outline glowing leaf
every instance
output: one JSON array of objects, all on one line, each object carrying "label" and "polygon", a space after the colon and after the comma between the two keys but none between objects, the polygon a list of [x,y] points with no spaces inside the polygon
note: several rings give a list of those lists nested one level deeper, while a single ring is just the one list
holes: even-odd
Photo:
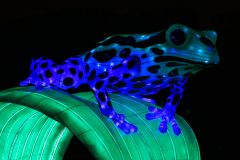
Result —
[{"label": "glowing leaf", "polygon": [[142,159],[146,160],[155,159],[200,159],[200,154],[198,144],[195,136],[192,130],[186,122],[181,117],[176,116],[177,121],[183,131],[179,136],[175,136],[170,128],[166,134],[161,134],[158,130],[159,120],[153,121],[149,121],[145,119],[145,115],[148,111],[149,103],[134,98],[112,94],[110,95],[113,105],[117,112],[125,114],[127,120],[137,125],[139,129],[137,133],[127,135],[123,133],[110,121],[100,113],[97,102],[91,92],[85,92],[72,95],[67,93],[49,89],[37,90],[33,87],[19,87],[6,90],[0,92],[0,157],[3,159],[62,159],[65,151],[72,137],[72,133],[86,146],[97,159]]}]

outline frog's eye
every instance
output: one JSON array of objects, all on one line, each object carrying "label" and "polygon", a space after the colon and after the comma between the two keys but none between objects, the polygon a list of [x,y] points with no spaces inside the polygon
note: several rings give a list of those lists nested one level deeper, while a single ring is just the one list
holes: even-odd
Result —
[{"label": "frog's eye", "polygon": [[172,31],[170,35],[171,42],[175,45],[182,45],[186,40],[186,35],[184,31],[180,29],[176,29]]},{"label": "frog's eye", "polygon": [[188,42],[190,40],[191,36],[189,28],[186,27],[186,26],[179,24],[173,24],[175,25],[170,26],[167,31],[166,34],[166,38],[169,44],[173,45],[175,47],[181,47],[185,46]]}]

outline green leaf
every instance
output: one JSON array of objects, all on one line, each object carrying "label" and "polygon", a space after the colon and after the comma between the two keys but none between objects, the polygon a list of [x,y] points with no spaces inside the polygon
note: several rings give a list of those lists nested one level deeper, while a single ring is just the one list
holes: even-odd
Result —
[{"label": "green leaf", "polygon": [[111,101],[116,111],[119,113],[125,114],[127,121],[138,127],[138,132],[133,134],[127,135],[120,131],[113,123],[113,122],[101,114],[95,98],[91,92],[84,92],[71,95],[65,92],[51,89],[36,90],[35,87],[19,87],[0,91],[0,158],[5,159],[62,159],[72,137],[74,134],[84,144],[97,159],[112,159],[116,160],[121,159],[141,159],[145,160],[156,159],[200,159],[200,153],[198,143],[193,131],[183,118],[176,116],[177,121],[183,132],[177,137],[170,128],[168,132],[163,134],[157,130],[161,120],[155,120],[149,121],[145,119],[145,115],[148,111],[148,106],[153,104],[134,98],[115,94],[110,94]]}]

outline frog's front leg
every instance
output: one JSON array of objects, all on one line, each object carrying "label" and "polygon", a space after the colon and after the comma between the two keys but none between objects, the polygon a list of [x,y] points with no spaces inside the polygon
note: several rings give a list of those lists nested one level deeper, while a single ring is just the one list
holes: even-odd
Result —
[{"label": "frog's front leg", "polygon": [[158,109],[154,107],[151,106],[147,109],[151,112],[147,114],[146,115],[146,119],[150,120],[160,118],[162,119],[162,121],[159,127],[159,129],[161,133],[165,133],[167,131],[167,127],[168,123],[170,123],[172,127],[175,134],[178,135],[181,133],[181,130],[177,123],[175,119],[175,115],[176,109],[181,100],[184,89],[184,84],[186,83],[186,79],[179,81],[171,87],[171,93],[168,97],[163,109]]},{"label": "frog's front leg", "polygon": [[122,78],[123,80],[124,74],[136,75],[139,73],[140,67],[140,61],[138,57],[134,56],[129,56],[119,64],[115,66],[114,66],[107,71],[108,73],[106,77],[102,79],[96,78],[93,82],[89,82],[92,89],[99,104],[101,113],[114,121],[117,127],[127,134],[132,132],[136,132],[137,131],[137,127],[127,122],[123,114],[119,114],[115,112],[113,108],[109,97],[106,90],[107,88],[106,86],[109,84],[115,84],[119,82],[120,82]]},{"label": "frog's front leg", "polygon": [[128,134],[132,132],[136,132],[137,131],[137,127],[129,123],[125,120],[125,116],[122,114],[120,114],[116,113],[112,106],[110,99],[107,93],[104,89],[96,90],[96,89],[93,91],[98,102],[100,109],[101,113],[112,120],[118,128],[122,130],[124,133]]}]

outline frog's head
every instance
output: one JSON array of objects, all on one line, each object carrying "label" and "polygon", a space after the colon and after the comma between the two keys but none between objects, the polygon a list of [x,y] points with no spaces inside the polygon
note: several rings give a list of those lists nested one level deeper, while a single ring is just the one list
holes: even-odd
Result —
[{"label": "frog's head", "polygon": [[205,67],[213,66],[219,63],[219,58],[218,53],[216,49],[216,43],[217,35],[215,31],[200,31],[194,30],[181,24],[174,24],[167,29],[165,33],[166,40],[164,44],[160,48],[164,50],[164,54],[154,59],[155,62],[166,63],[165,71],[168,72],[173,69],[178,70],[180,75],[184,77],[199,71]]},{"label": "frog's head", "polygon": [[214,64],[218,64],[219,62],[219,57],[216,48],[217,33],[214,31],[197,31],[185,26],[181,24],[174,24],[167,29],[166,34],[166,47],[167,52],[165,52],[165,56],[172,56],[177,57],[190,62],[192,61],[193,62],[207,66]]},{"label": "frog's head", "polygon": [[217,64],[219,63],[219,58],[218,53],[215,46],[216,44],[217,37],[217,33],[214,31],[197,31],[185,26],[181,24],[174,24],[167,29],[166,34],[167,45],[171,46],[167,53],[170,55],[168,56],[174,56],[188,60],[199,63],[206,64],[206,65]]}]

